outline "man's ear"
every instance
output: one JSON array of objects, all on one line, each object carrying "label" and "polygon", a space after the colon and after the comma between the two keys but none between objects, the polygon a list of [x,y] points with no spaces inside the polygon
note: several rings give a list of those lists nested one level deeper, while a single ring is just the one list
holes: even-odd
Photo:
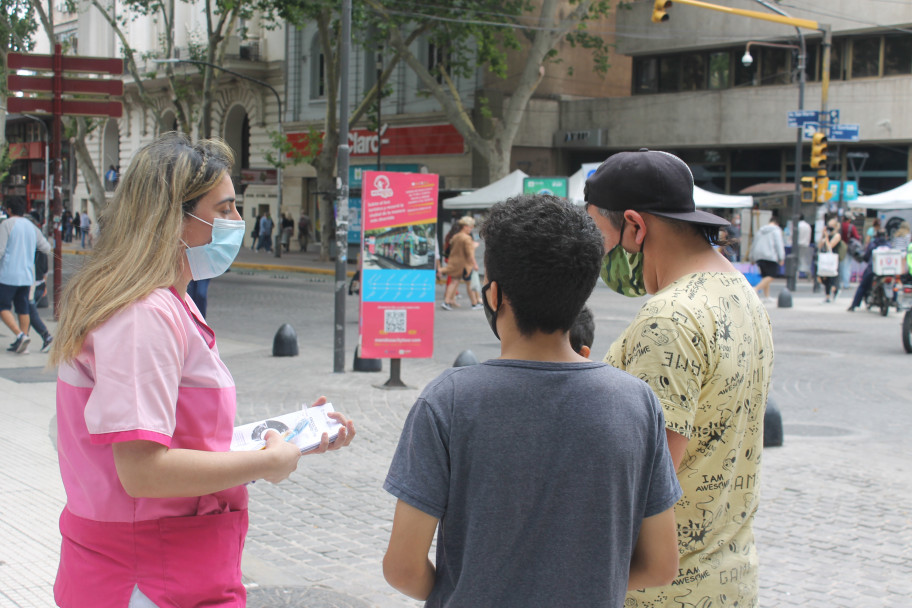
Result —
[{"label": "man's ear", "polygon": [[589,358],[590,352],[590,347],[585,345],[581,345],[580,348],[579,354],[583,357],[585,358]]},{"label": "man's ear", "polygon": [[647,231],[647,224],[644,218],[639,212],[629,209],[624,212],[624,218],[626,223],[633,228],[632,232],[637,248],[641,247]]}]

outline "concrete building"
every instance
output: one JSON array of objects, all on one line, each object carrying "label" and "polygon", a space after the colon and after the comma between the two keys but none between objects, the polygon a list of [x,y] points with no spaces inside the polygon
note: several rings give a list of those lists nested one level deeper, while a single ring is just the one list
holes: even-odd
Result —
[{"label": "concrete building", "polygon": [[[741,63],[749,41],[797,45],[796,28],[675,3],[668,10],[668,22],[652,23],[653,0],[638,0],[618,17],[618,50],[634,62],[629,96],[562,101],[556,143],[563,165],[570,171],[584,162],[600,161],[612,152],[643,147],[670,150],[682,156],[694,170],[698,185],[729,194],[762,182],[794,182],[796,129],[787,127],[787,112],[800,109],[795,50],[751,44],[752,65]],[[839,110],[839,123],[859,125],[860,141],[840,143],[830,140],[831,179],[859,179],[859,190],[869,194],[892,188],[909,180],[912,125],[909,102],[912,91],[912,3],[871,0],[861,3],[848,0],[810,0],[780,6],[792,16],[829,24],[833,31],[828,108]],[[804,30],[807,46],[807,79],[804,109],[821,108],[821,32]],[[760,0],[717,0],[715,4],[772,14]],[[802,156],[803,176],[813,174],[808,166],[809,146],[806,139]]]}]

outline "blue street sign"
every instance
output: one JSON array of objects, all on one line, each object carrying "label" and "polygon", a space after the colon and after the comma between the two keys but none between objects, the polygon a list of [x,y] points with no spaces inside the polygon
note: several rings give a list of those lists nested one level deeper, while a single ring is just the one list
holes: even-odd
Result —
[{"label": "blue street sign", "polygon": [[832,109],[825,112],[819,112],[819,123],[825,123],[831,125],[839,124],[840,109]]},{"label": "blue street sign", "polygon": [[820,124],[816,122],[805,122],[802,127],[803,131],[803,139],[811,139],[816,132],[820,129]]},{"label": "blue street sign", "polygon": [[800,110],[796,111],[788,111],[787,127],[792,128],[803,127],[807,122],[817,122],[818,116],[818,112],[814,110]]},{"label": "blue street sign", "polygon": [[831,127],[830,131],[829,140],[834,141],[859,141],[860,133],[859,125],[855,124],[836,124]]}]

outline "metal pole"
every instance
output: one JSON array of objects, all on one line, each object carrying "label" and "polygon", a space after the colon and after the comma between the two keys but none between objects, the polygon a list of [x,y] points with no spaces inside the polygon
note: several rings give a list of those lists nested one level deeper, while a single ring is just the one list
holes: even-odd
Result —
[{"label": "metal pole", "polygon": [[382,89],[381,84],[383,68],[382,51],[382,45],[378,51],[376,63],[377,85],[377,171],[381,171],[382,139],[382,121],[381,117],[382,103]]},{"label": "metal pole", "polygon": [[340,89],[340,99],[339,144],[337,161],[338,183],[336,225],[336,239],[337,251],[335,267],[335,307],[334,330],[334,373],[343,373],[345,361],[345,290],[347,251],[349,179],[349,159],[350,151],[348,143],[349,119],[349,60],[351,41],[351,22],[352,4],[351,0],[342,0],[342,25],[339,69]]},{"label": "metal pole", "polygon": [[53,205],[52,212],[55,219],[54,240],[55,238],[53,268],[54,277],[53,284],[54,318],[59,320],[59,306],[62,290],[62,237],[59,223],[55,220],[62,215],[62,198],[61,193],[62,181],[62,147],[61,143],[62,129],[62,81],[63,77],[62,62],[62,48],[60,44],[56,44],[54,50],[53,66],[54,70],[53,83],[53,109],[52,116],[54,169],[53,192]]}]

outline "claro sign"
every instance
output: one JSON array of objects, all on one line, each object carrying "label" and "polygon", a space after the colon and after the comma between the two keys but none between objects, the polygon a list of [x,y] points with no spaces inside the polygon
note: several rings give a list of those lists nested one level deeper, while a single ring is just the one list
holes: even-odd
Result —
[{"label": "claro sign", "polygon": [[[438,125],[395,127],[383,127],[379,136],[377,132],[364,129],[350,130],[348,140],[352,157],[376,156],[378,149],[378,140],[382,146],[383,157],[401,156],[453,155],[465,153],[464,139],[451,124]],[[308,132],[288,133],[288,140],[296,148],[306,153],[309,141]]]}]

